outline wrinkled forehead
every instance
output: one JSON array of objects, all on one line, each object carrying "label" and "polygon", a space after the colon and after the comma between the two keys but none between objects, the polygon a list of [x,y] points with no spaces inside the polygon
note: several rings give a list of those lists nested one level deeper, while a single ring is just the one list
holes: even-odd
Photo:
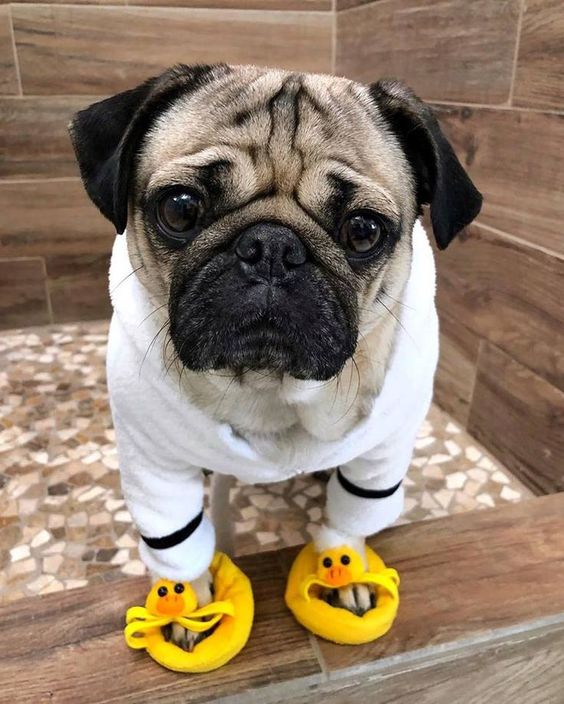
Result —
[{"label": "wrinkled forehead", "polygon": [[298,74],[252,67],[241,67],[194,93],[180,97],[158,117],[144,140],[138,171],[138,183],[145,187],[149,184],[164,185],[169,178],[176,180],[183,169],[199,168],[222,160],[242,163],[255,172],[261,187],[266,187],[269,179],[280,189],[292,192],[307,169],[338,171],[346,178],[376,182],[394,198],[400,200],[410,179],[406,160],[396,140],[386,128],[364,86],[342,78],[307,74]]}]

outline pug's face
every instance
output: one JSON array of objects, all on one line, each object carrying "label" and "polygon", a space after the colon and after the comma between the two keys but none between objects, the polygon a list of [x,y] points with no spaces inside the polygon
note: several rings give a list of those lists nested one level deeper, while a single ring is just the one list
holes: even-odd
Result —
[{"label": "pug's face", "polygon": [[[228,369],[240,373],[248,370],[291,375],[296,378],[325,380],[337,375],[355,351],[359,334],[366,334],[401,293],[410,270],[411,232],[422,203],[430,203],[435,234],[442,247],[478,213],[480,198],[447,143],[429,109],[399,83],[379,83],[368,88],[345,79],[249,67],[178,67],[132,91],[94,105],[77,116],[71,130],[86,187],[94,201],[120,232],[128,222],[128,247],[134,270],[155,299],[167,301],[171,338],[182,365],[194,371]],[[96,134],[102,119],[113,128],[114,134]]]}]

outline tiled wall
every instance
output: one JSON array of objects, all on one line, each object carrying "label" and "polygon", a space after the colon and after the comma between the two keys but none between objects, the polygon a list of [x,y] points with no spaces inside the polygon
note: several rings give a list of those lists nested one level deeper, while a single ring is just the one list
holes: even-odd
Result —
[{"label": "tiled wall", "polygon": [[484,211],[464,239],[437,256],[439,271],[438,297],[442,323],[442,354],[436,389],[436,399],[537,493],[564,489],[564,1],[555,0],[384,0],[368,3],[356,0],[338,0],[345,9],[337,15],[336,72],[367,81],[379,74],[401,77],[434,106],[461,159],[485,197]]},{"label": "tiled wall", "polygon": [[101,97],[129,88],[174,63],[214,62],[255,63],[322,72],[332,71],[334,17],[331,0],[140,0],[129,3],[117,0],[29,3],[4,3],[0,0],[0,328],[103,317],[109,314],[106,275],[113,231],[83,194],[66,129],[71,114]]},{"label": "tiled wall", "polygon": [[66,123],[73,112],[94,99],[128,87],[171,63],[207,61],[250,62],[342,74],[367,82],[386,75],[402,78],[434,105],[460,157],[485,196],[484,212],[464,239],[439,256],[439,303],[442,320],[443,351],[437,382],[437,400],[537,491],[564,490],[564,44],[564,3],[560,0],[159,0],[76,0],[72,2],[4,3],[0,4],[0,327],[100,317],[108,314],[105,274],[113,231],[83,195],[66,134]]}]

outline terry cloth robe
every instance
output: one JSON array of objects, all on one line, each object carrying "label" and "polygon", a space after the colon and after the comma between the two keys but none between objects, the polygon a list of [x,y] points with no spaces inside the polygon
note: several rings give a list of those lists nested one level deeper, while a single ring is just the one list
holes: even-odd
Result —
[{"label": "terry cloth robe", "polygon": [[397,520],[403,506],[402,480],[408,470],[416,435],[430,405],[438,353],[438,324],[435,306],[435,269],[432,251],[421,223],[414,226],[411,270],[403,295],[398,329],[385,381],[370,413],[338,441],[320,441],[303,430],[292,435],[292,441],[282,441],[273,436],[246,434],[244,438],[227,423],[211,419],[190,402],[177,381],[165,372],[161,344],[151,344],[158,329],[151,314],[156,306],[135,274],[129,260],[125,234],[116,238],[111,261],[110,286],[114,311],[110,328],[107,361],[111,406],[116,432],[122,486],[127,506],[141,534],[140,549],[142,559],[155,575],[173,580],[192,581],[207,569],[212,559],[215,543],[213,526],[203,511],[203,468],[234,476],[246,483],[276,482],[305,473],[339,467],[328,483],[325,527],[317,544],[341,543],[373,534]]}]

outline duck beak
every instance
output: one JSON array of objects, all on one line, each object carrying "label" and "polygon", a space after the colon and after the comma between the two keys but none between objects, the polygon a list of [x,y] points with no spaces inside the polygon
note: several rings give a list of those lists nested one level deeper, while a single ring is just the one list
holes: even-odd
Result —
[{"label": "duck beak", "polygon": [[350,570],[346,567],[339,565],[335,565],[328,569],[325,576],[325,581],[333,587],[341,587],[349,584],[352,580],[352,575]]}]

